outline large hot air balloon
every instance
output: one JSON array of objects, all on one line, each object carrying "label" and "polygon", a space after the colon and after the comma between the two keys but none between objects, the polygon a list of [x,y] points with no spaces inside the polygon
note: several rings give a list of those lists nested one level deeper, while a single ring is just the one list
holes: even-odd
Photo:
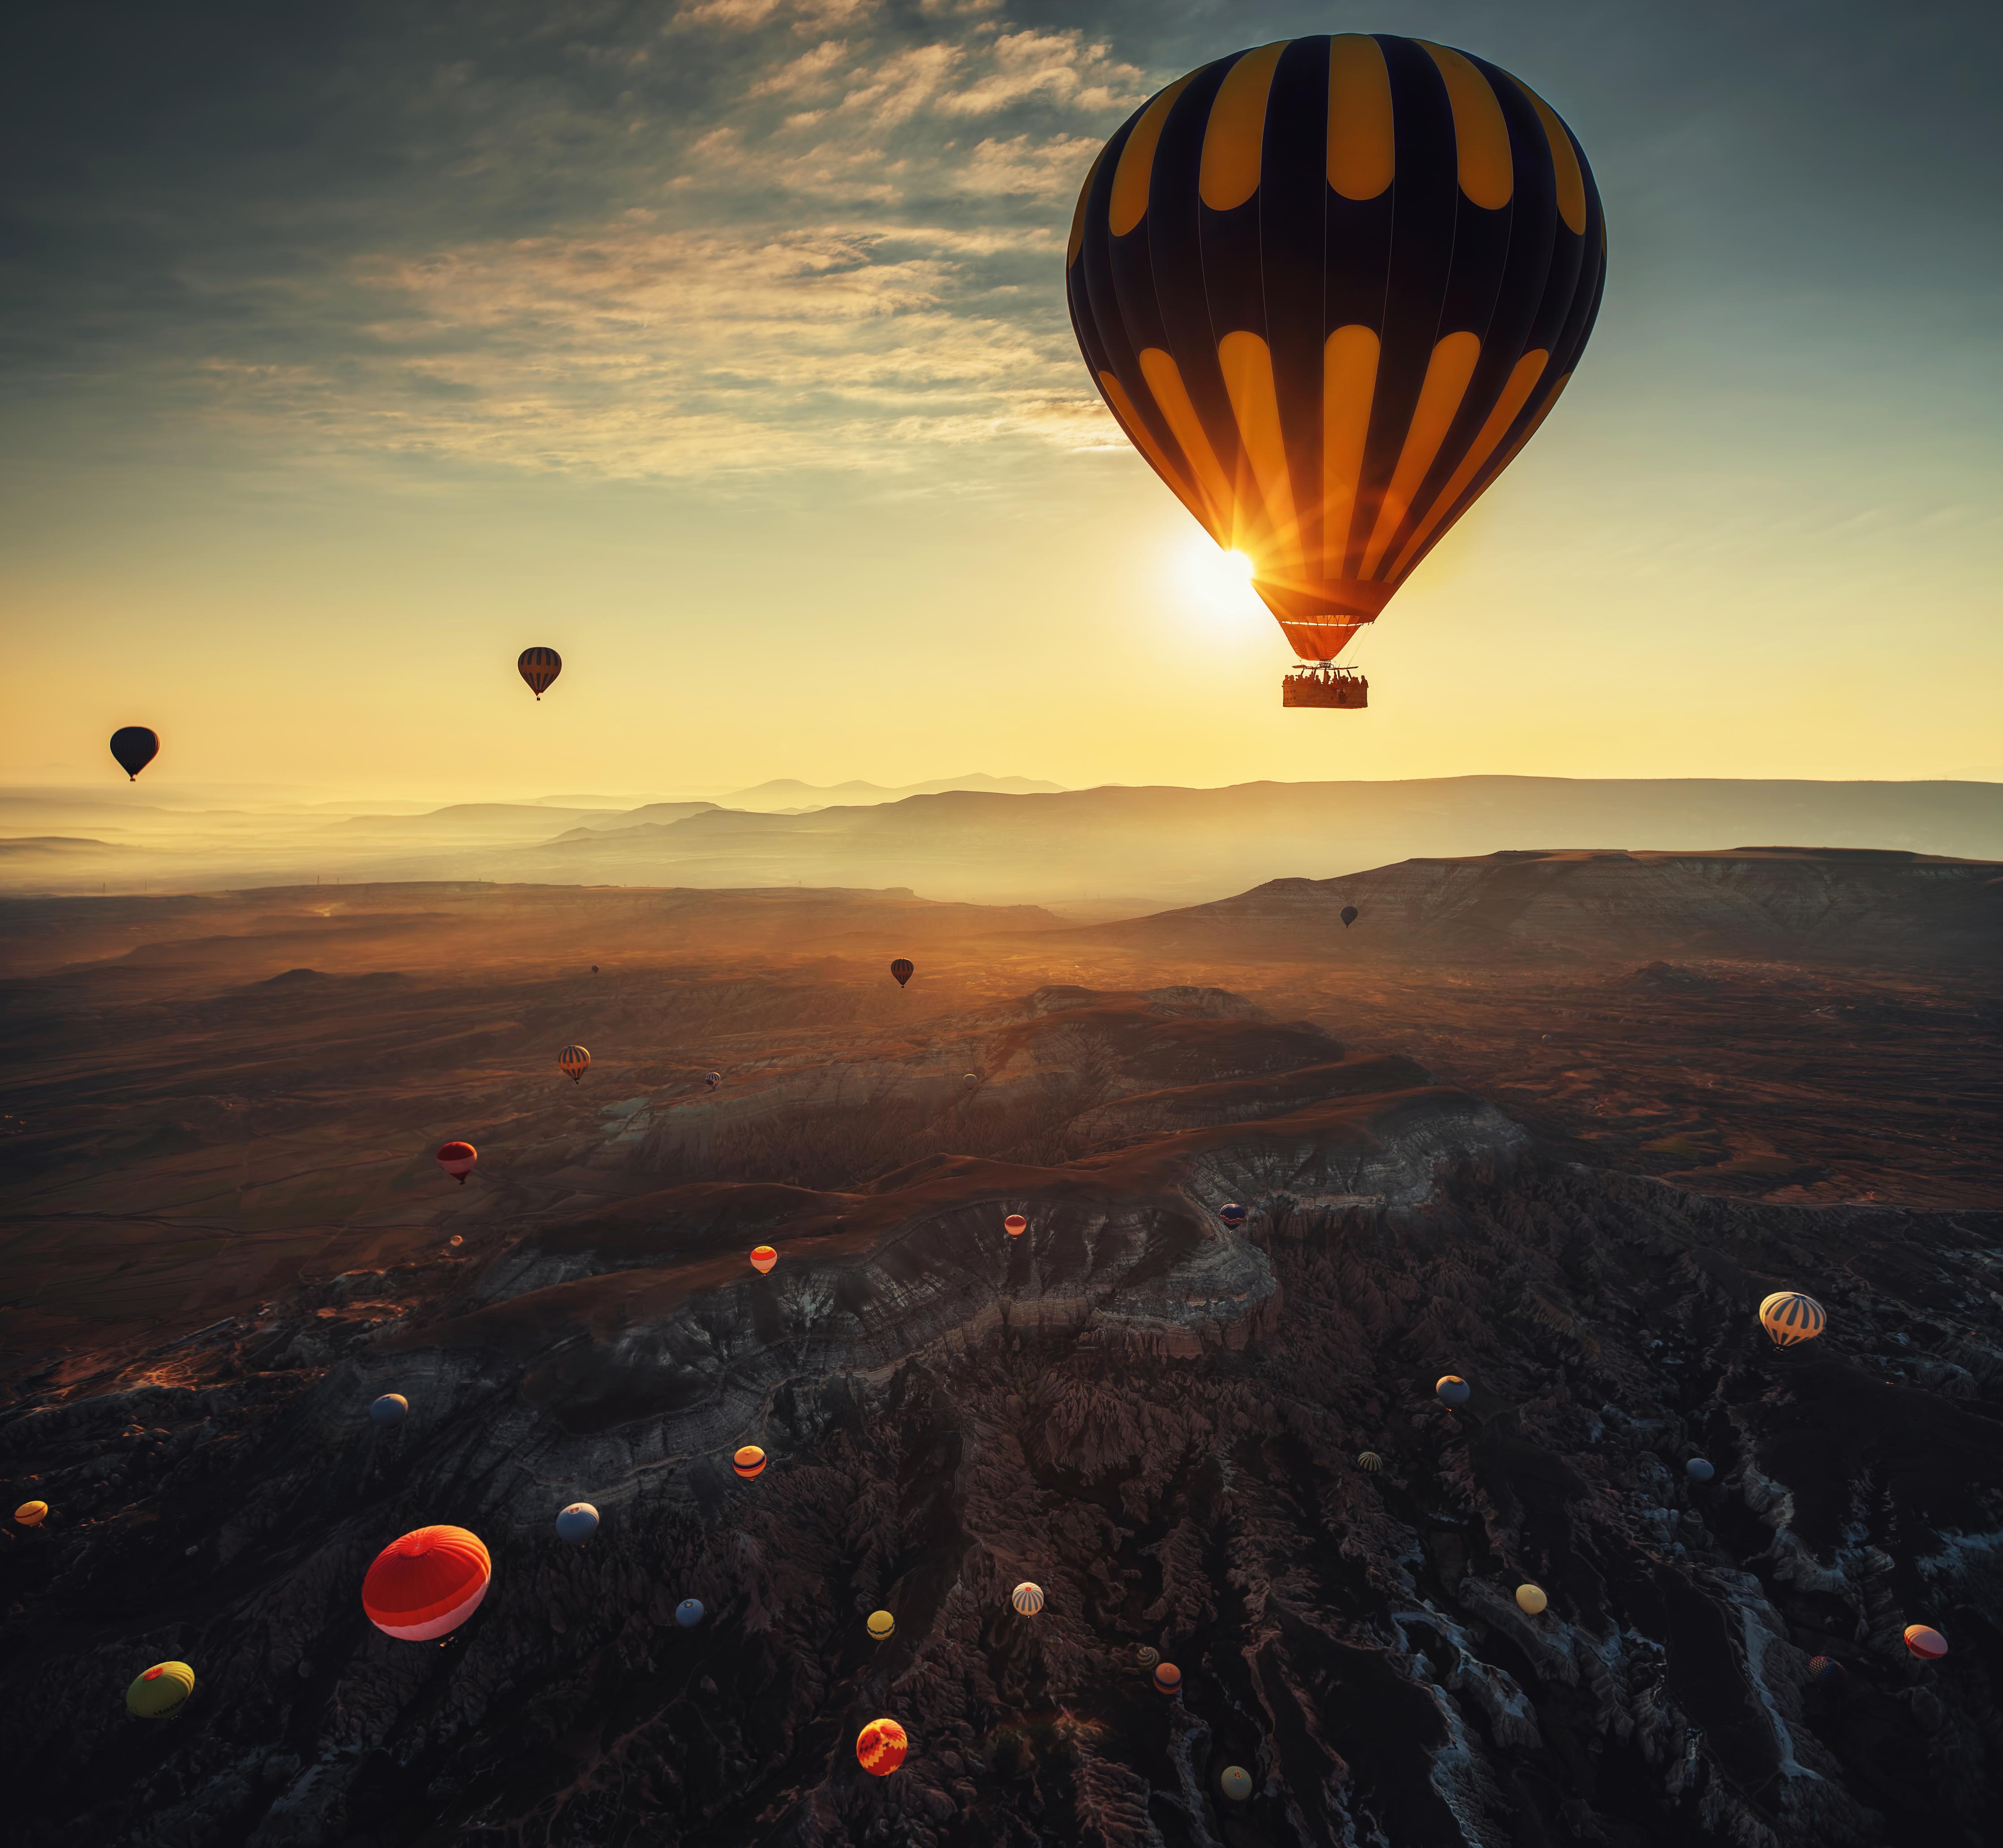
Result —
[{"label": "large hot air balloon", "polygon": [[533,646],[524,650],[518,659],[518,670],[539,702],[543,693],[553,684],[562,670],[561,657],[554,649]]},{"label": "large hot air balloon", "polygon": [[767,1465],[767,1454],[760,1446],[747,1445],[740,1447],[733,1454],[732,1467],[740,1478],[749,1479],[757,1477]]},{"label": "large hot air balloon", "polygon": [[574,1082],[579,1082],[590,1065],[591,1055],[588,1049],[579,1045],[571,1045],[564,1048],[559,1053],[558,1061],[560,1069]]},{"label": "large hot air balloon", "polygon": [[491,1570],[488,1550],[474,1534],[459,1527],[437,1524],[407,1532],[380,1552],[365,1577],[362,1597],[365,1615],[385,1634],[403,1640],[430,1640],[449,1636],[476,1610],[490,1587]]},{"label": "large hot air balloon", "polygon": [[1041,1587],[1033,1582],[1024,1581],[1015,1587],[1011,1595],[1011,1603],[1017,1614],[1027,1617],[1036,1615],[1043,1608],[1044,1598]]},{"label": "large hot air balloon", "polygon": [[115,730],[110,740],[110,750],[116,761],[128,774],[128,780],[135,781],[138,774],[152,761],[159,752],[159,742],[156,732],[143,726],[124,726]]},{"label": "large hot air balloon", "polygon": [[909,1741],[904,1730],[897,1720],[886,1717],[869,1722],[858,1735],[856,1748],[858,1759],[864,1769],[874,1776],[887,1776],[899,1769],[904,1761]]},{"label": "large hot air balloon", "polygon": [[595,1535],[600,1524],[600,1516],[594,1505],[581,1502],[568,1505],[558,1514],[555,1526],[559,1539],[582,1546]]},{"label": "large hot air balloon", "polygon": [[1341,908],[1340,917],[1345,929],[1352,926],[1360,915],[1357,908],[1352,905],[1347,905]]},{"label": "large hot air balloon", "polygon": [[776,1264],[778,1255],[775,1248],[770,1245],[761,1244],[753,1248],[750,1255],[750,1261],[753,1268],[761,1274],[769,1273]]},{"label": "large hot air balloon", "polygon": [[193,1692],[196,1678],[191,1666],[177,1660],[158,1663],[142,1672],[128,1687],[125,1701],[128,1712],[136,1717],[152,1720],[169,1719],[177,1714]]},{"label": "large hot air balloon", "polygon": [[14,1519],[19,1524],[29,1528],[38,1527],[45,1521],[49,1512],[48,1504],[41,1500],[32,1500],[19,1505],[14,1512]]},{"label": "large hot air balloon", "polygon": [[1769,1294],[1761,1303],[1759,1313],[1761,1324],[1776,1345],[1784,1348],[1805,1342],[1820,1335],[1827,1320],[1823,1307],[1816,1300],[1799,1292],[1781,1291]]},{"label": "large hot air balloon", "polygon": [[900,989],[905,986],[915,972],[914,964],[907,959],[900,957],[893,961],[890,965],[890,971]]},{"label": "large hot air balloon", "polygon": [[1172,83],[1137,111],[1102,150],[1080,193],[1068,248],[1067,289],[1075,333],[1096,383],[1131,442],[1218,544],[1250,560],[1253,584],[1303,662],[1284,688],[1288,705],[1362,706],[1366,684],[1331,663],[1535,432],[1568,382],[1592,329],[1603,283],[1606,246],[1600,201],[1582,150],[1556,113],[1521,82],[1486,61],[1421,40],[1348,34],[1278,42],[1218,59]]},{"label": "large hot air balloon", "polygon": [[464,1185],[466,1177],[477,1164],[478,1153],[473,1146],[463,1141],[453,1141],[442,1145],[437,1152],[436,1160],[445,1173],[456,1178],[461,1185]]}]

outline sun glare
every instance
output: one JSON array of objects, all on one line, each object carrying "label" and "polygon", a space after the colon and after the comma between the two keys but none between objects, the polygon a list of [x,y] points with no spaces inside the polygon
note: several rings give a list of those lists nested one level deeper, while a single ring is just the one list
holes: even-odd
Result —
[{"label": "sun glare", "polygon": [[1257,569],[1252,558],[1239,551],[1221,551],[1207,539],[1198,537],[1185,551],[1181,562],[1184,582],[1194,601],[1211,613],[1234,616],[1250,613],[1257,608],[1257,596],[1250,588]]}]

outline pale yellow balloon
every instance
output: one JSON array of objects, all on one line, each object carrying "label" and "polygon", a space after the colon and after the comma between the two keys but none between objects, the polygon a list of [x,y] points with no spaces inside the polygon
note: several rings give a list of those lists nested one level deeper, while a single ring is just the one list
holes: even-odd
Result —
[{"label": "pale yellow balloon", "polygon": [[1543,1590],[1534,1584],[1526,1583],[1519,1587],[1515,1594],[1515,1601],[1521,1609],[1527,1614],[1534,1615],[1542,1613],[1547,1607],[1548,1599]]}]

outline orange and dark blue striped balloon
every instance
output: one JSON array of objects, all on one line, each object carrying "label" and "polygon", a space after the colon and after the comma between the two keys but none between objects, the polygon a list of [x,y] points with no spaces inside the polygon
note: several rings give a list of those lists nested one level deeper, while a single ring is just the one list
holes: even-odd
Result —
[{"label": "orange and dark blue striped balloon", "polygon": [[1303,660],[1333,660],[1529,439],[1565,387],[1592,329],[1603,289],[1606,250],[1600,200],[1582,149],[1557,114],[1522,82],[1484,60],[1421,40],[1351,34],[1285,40],[1218,59],[1152,97],[1106,145],[1083,186],[1069,242],[1066,280],[1075,332],[1096,383],[1126,435],[1219,544],[1251,558],[1256,589]]},{"label": "orange and dark blue striped balloon", "polygon": [[518,671],[538,700],[561,673],[561,658],[556,649],[543,646],[533,646],[524,650],[518,658]]}]

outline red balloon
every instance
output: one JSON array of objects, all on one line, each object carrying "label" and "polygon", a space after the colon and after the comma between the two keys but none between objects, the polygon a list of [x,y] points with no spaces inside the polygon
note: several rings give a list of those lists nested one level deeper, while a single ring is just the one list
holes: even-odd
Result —
[{"label": "red balloon", "polygon": [[1028,1222],[1024,1216],[1019,1215],[1010,1215],[1004,1220],[1004,1230],[1012,1237],[1019,1237],[1027,1230]]},{"label": "red balloon", "polygon": [[1903,1635],[1906,1647],[1913,1655],[1923,1660],[1933,1661],[1944,1657],[1949,1651],[1948,1642],[1939,1632],[1928,1626],[1914,1624],[1907,1626]]},{"label": "red balloon", "polygon": [[893,1718],[875,1719],[863,1728],[858,1738],[856,1748],[858,1762],[872,1776],[887,1776],[899,1769],[905,1760],[908,1742],[904,1727]]},{"label": "red balloon", "polygon": [[380,1552],[365,1577],[362,1595],[365,1612],[379,1630],[400,1640],[430,1640],[449,1635],[478,1608],[491,1583],[491,1559],[487,1549],[477,1536],[460,1527],[439,1525],[419,1528],[404,1535]]},{"label": "red balloon", "polygon": [[463,1141],[453,1141],[444,1144],[437,1150],[436,1159],[443,1171],[456,1178],[463,1186],[466,1176],[477,1163],[477,1153],[473,1146]]}]

